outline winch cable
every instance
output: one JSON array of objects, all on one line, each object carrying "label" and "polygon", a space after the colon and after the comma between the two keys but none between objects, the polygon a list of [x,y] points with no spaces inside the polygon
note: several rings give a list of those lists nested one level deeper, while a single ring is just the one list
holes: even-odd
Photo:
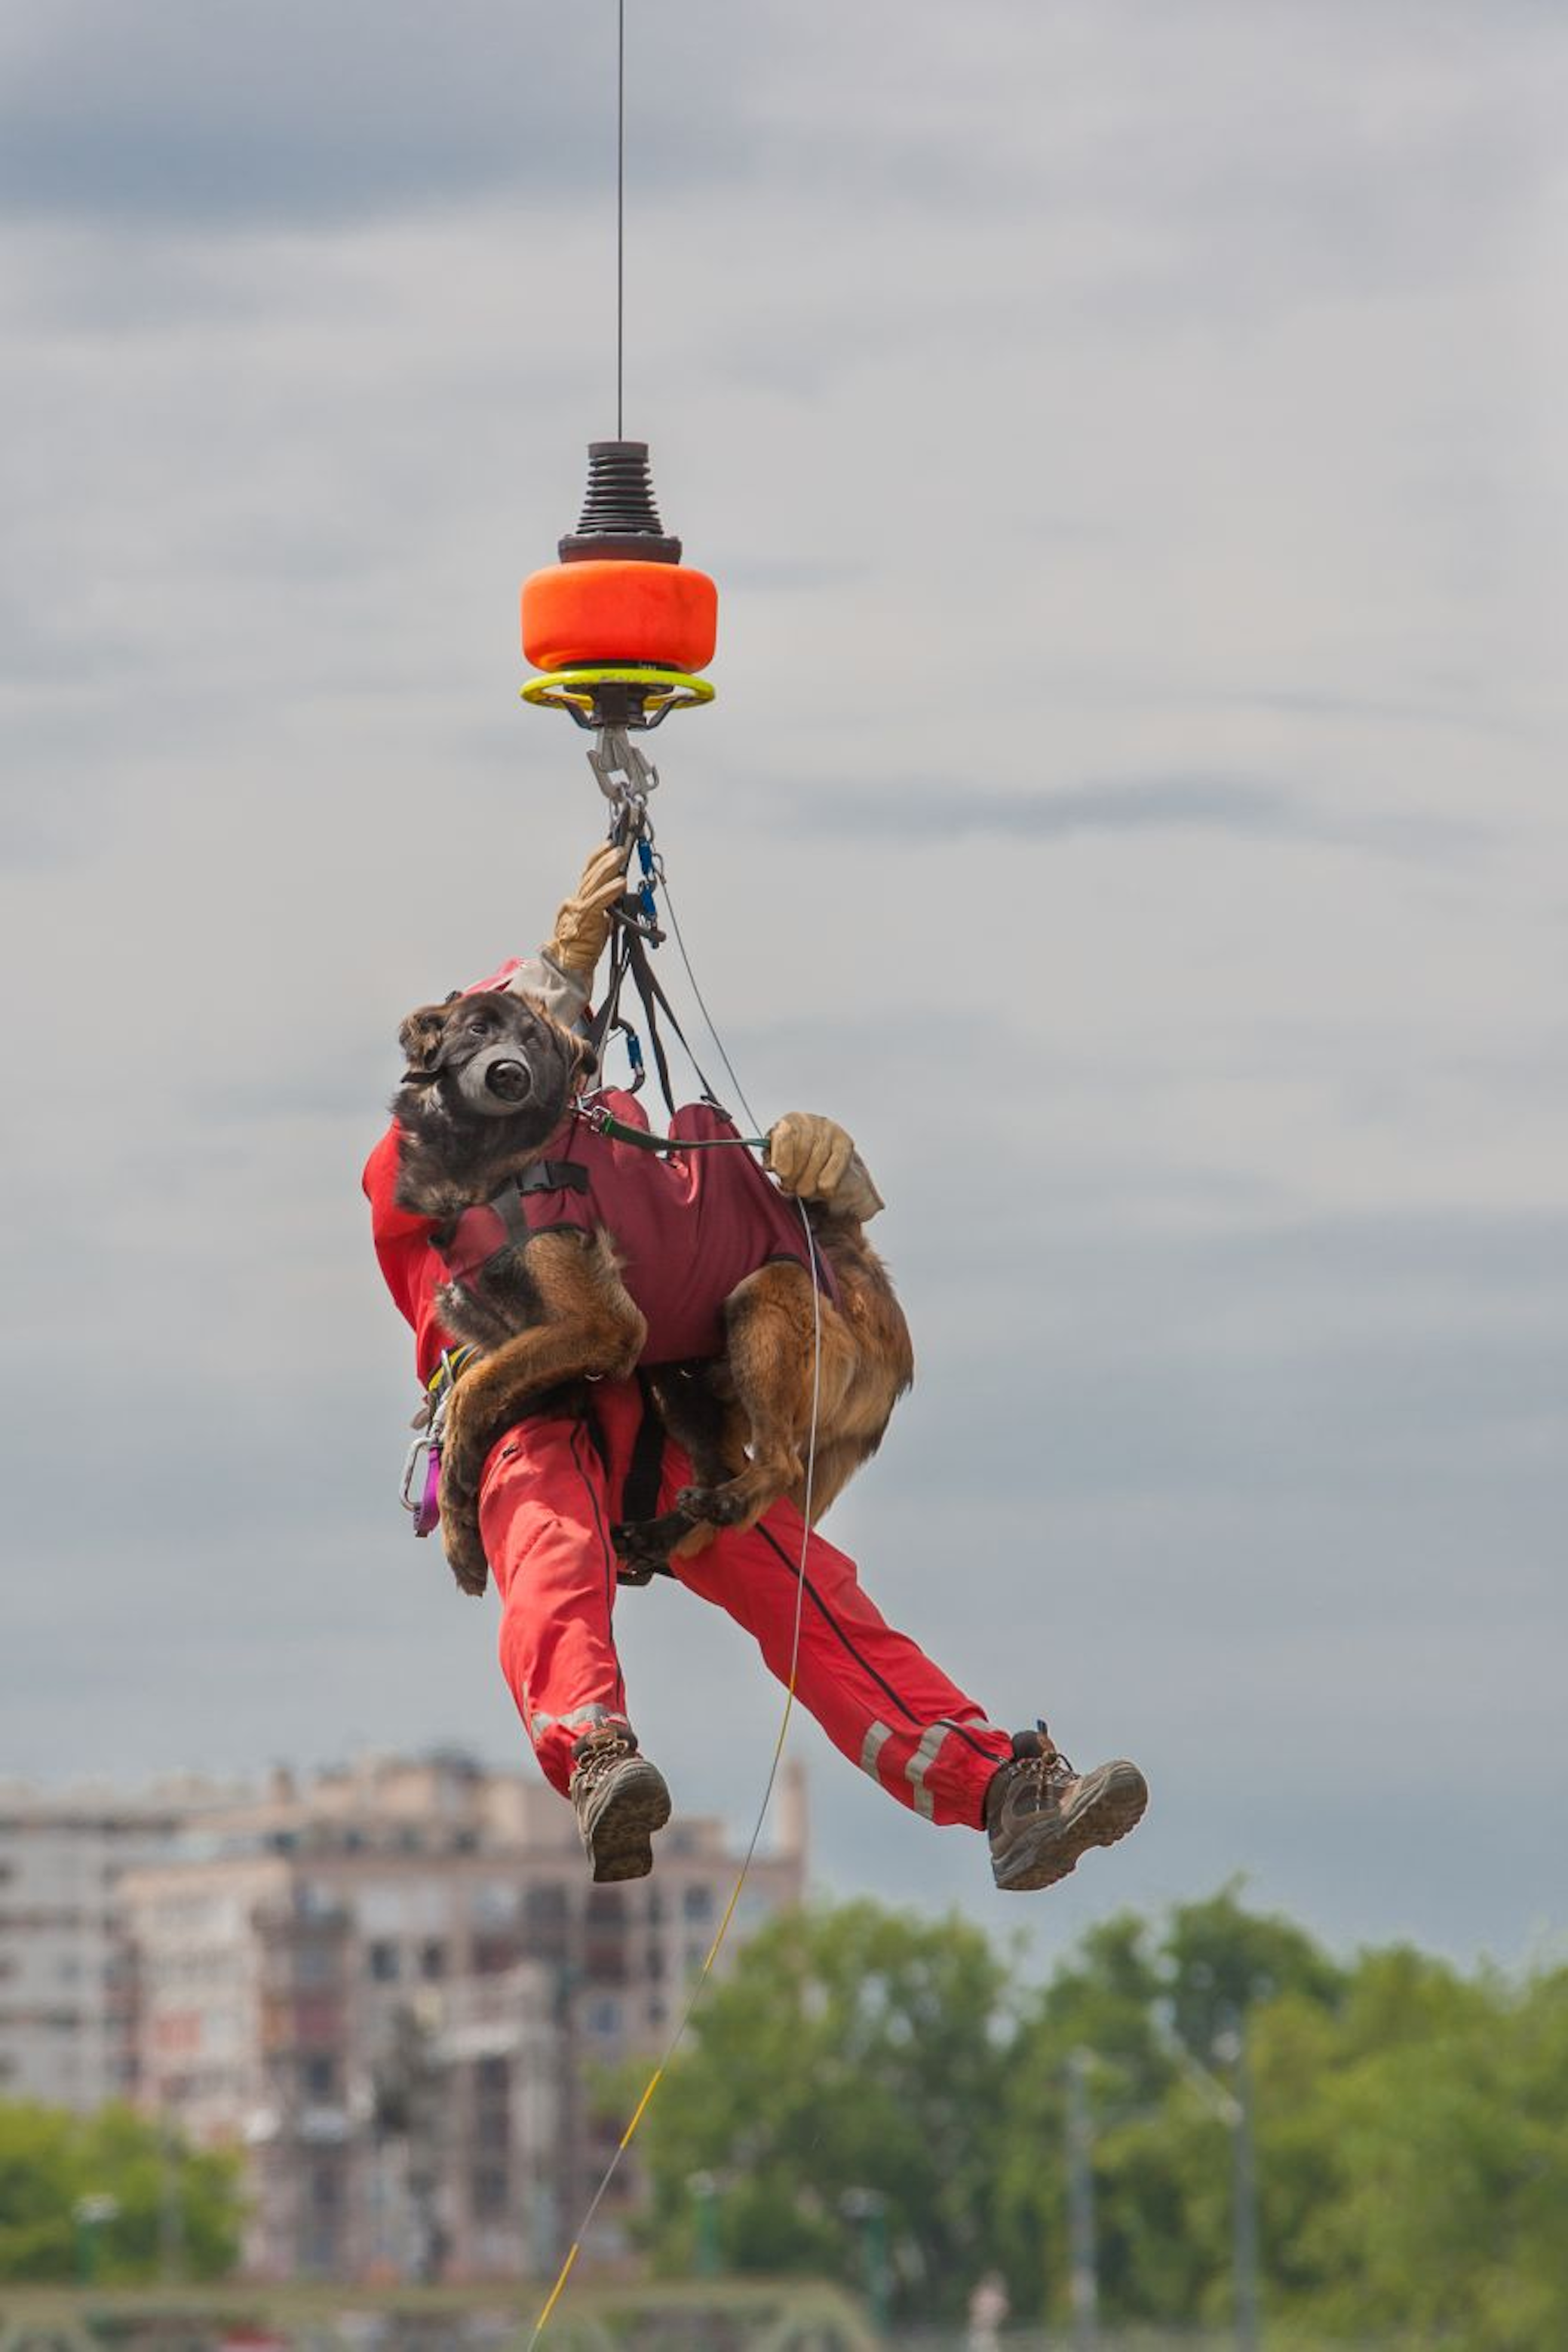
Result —
[{"label": "winch cable", "polygon": [[625,0],[618,0],[617,48],[617,262],[616,283],[616,439],[623,439],[624,278]]},{"label": "winch cable", "polygon": [[[541,2341],[607,2191],[689,2027],[726,1941],[758,1850],[777,1782],[795,1706],[810,1548],[820,1417],[821,1367],[821,1268],[815,1237],[805,1203],[798,1202],[812,1286],[812,1378],[801,1507],[801,1538],[784,1705],[756,1819],[726,1907],[683,2010],[591,2199],[528,2339],[528,2352]],[[618,439],[623,436],[625,0],[617,0],[617,236],[616,406]],[[707,1030],[752,1129],[759,1127],[700,990],[669,894],[662,857],[654,867],[685,973]],[[622,803],[624,820],[653,847],[645,798],[637,812]],[[675,1032],[696,1070],[684,1036],[675,1024]],[[699,1068],[696,1074],[706,1094],[712,1094]]]}]

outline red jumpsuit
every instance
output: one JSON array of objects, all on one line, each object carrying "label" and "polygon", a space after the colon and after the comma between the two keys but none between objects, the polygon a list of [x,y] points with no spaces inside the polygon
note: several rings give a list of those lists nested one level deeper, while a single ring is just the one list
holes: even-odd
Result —
[{"label": "red jumpsuit", "polygon": [[[596,1389],[593,1418],[530,1416],[496,1444],[484,1468],[480,1504],[481,1536],[500,1598],[499,1661],[546,1776],[563,1793],[570,1784],[574,1741],[601,1725],[628,1727],[626,1695],[612,1636],[618,1561],[611,1540],[644,1408],[637,1384],[607,1382]],[[981,1826],[984,1794],[996,1768],[1012,1756],[1011,1740],[906,1637],[887,1624],[861,1589],[853,1562],[814,1532],[807,1539],[796,1693],[835,1745],[898,1801],[936,1822]],[[697,1557],[670,1562],[682,1584],[721,1606],[753,1634],[771,1672],[788,1680],[802,1558],[802,1520],[782,1502],[748,1532],[721,1531]],[[363,1172],[378,1258],[393,1299],[414,1329],[422,1379],[445,1345],[434,1296],[446,1271],[430,1240],[430,1223],[395,1206],[398,1131],[391,1128],[372,1152]],[[665,1511],[693,1475],[685,1454],[666,1440],[657,1509]]]}]

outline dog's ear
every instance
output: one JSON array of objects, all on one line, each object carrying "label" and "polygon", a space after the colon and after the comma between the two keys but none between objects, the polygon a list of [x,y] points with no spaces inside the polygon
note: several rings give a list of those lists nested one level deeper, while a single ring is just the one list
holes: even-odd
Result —
[{"label": "dog's ear", "polygon": [[407,1062],[404,1083],[428,1082],[437,1076],[443,1064],[450,1007],[460,999],[455,991],[440,1004],[418,1007],[404,1019],[399,1029],[399,1042]]}]

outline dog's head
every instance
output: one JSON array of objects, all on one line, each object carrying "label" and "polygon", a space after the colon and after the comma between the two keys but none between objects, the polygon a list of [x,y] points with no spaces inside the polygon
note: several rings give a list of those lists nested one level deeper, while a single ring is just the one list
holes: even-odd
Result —
[{"label": "dog's head", "polygon": [[403,1020],[398,1036],[408,1064],[392,1108],[403,1131],[457,1165],[476,1157],[490,1167],[499,1158],[520,1160],[545,1142],[561,1120],[594,1058],[591,1047],[556,1021],[535,1001],[503,989],[449,998],[444,1004],[419,1007]]}]

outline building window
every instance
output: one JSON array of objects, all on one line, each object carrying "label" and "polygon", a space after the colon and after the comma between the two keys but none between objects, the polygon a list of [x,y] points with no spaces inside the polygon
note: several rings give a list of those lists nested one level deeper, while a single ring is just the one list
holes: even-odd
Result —
[{"label": "building window", "polygon": [[472,1969],[476,1975],[491,1975],[504,1973],[516,1967],[522,1955],[522,1945],[518,1937],[507,1935],[478,1935],[474,1939],[472,1948]]},{"label": "building window", "polygon": [[400,1974],[400,1954],[398,1947],[394,1943],[378,1940],[370,1946],[368,1955],[370,1974],[374,1980],[384,1982],[396,1981]]},{"label": "building window", "polygon": [[483,2104],[476,2108],[475,2119],[475,2137],[478,2146],[486,2150],[509,2148],[512,2136],[509,2105],[504,2102]]},{"label": "building window", "polygon": [[308,2096],[315,2100],[329,2101],[335,2095],[337,2082],[336,2062],[330,2056],[316,2055],[307,2058],[303,2066],[304,2086]]},{"label": "building window", "polygon": [[505,2167],[492,2163],[477,2168],[472,2176],[472,2206],[476,2219],[493,2220],[506,2214],[510,2200],[509,2176]]},{"label": "building window", "polygon": [[426,1981],[438,1981],[445,1977],[447,1970],[446,1947],[442,1943],[434,1941],[425,1944],[422,1949],[420,1958],[420,1973]]},{"label": "building window", "polygon": [[685,1888],[683,1897],[683,1914],[687,1922],[704,1922],[711,1916],[713,1909],[713,1893],[711,1887],[705,1885],[692,1885]]}]

